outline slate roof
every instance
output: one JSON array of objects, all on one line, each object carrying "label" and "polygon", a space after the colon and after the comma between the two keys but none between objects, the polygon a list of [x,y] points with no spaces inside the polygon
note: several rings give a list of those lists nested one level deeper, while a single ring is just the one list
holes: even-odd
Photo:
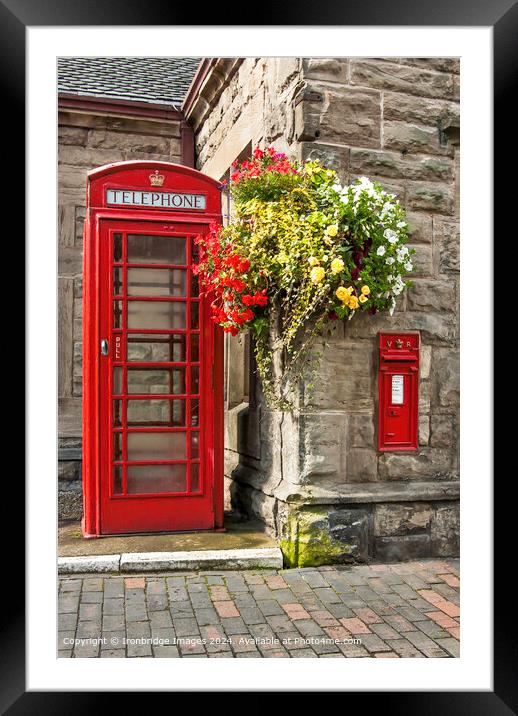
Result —
[{"label": "slate roof", "polygon": [[58,62],[58,92],[86,96],[147,102],[154,104],[169,104],[181,105],[201,58],[129,57],[59,57]]}]

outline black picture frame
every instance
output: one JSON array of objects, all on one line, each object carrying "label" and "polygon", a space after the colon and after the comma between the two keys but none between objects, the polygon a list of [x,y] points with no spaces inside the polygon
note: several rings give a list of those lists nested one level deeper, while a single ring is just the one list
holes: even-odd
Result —
[{"label": "black picture frame", "polygon": [[[333,0],[322,0],[317,4],[294,2],[275,3],[266,0],[261,3],[260,13],[250,20],[250,25],[443,26],[492,26],[494,35],[494,174],[501,176],[508,165],[513,121],[514,78],[518,67],[518,5],[515,0],[465,0],[455,3],[450,0],[441,0],[408,2],[403,0],[337,3]],[[9,116],[9,139],[3,147],[6,183],[22,172],[24,161],[25,30],[27,26],[136,25],[193,25],[194,18],[185,5],[179,7],[167,0],[155,0],[151,3],[141,0],[52,0],[0,0],[0,45],[2,52],[0,79],[5,114]],[[495,583],[502,587],[494,593],[494,690],[474,692],[401,692],[369,693],[369,697],[378,697],[383,713],[431,715],[460,714],[502,716],[518,712],[518,690],[515,629],[516,618],[509,615],[510,605],[505,580],[512,579],[510,567],[515,562],[506,549],[512,542],[511,528],[513,520],[504,517],[508,499],[504,496],[505,486],[495,490],[495,542],[494,563]],[[4,574],[16,574],[16,598],[3,612],[3,639],[0,654],[0,712],[14,715],[38,713],[65,714],[91,713],[96,707],[105,711],[113,701],[109,692],[25,692],[25,610],[20,584],[21,574],[18,558],[23,551],[22,536],[19,531],[13,563],[4,567]],[[515,203],[513,186],[503,184],[495,195],[495,218],[505,214],[497,210]],[[204,25],[221,24],[221,18],[233,17],[227,4],[223,13],[221,5],[204,6]],[[352,692],[347,694],[343,707],[349,709],[364,708],[365,693]],[[10,480],[12,499],[19,505],[23,504],[23,486],[20,480]],[[245,24],[243,8],[237,7],[234,16]],[[24,206],[19,206],[17,216],[24,217]],[[502,227],[495,219],[495,236]],[[133,703],[143,695],[133,694]],[[337,682],[336,691],[343,686]]]}]

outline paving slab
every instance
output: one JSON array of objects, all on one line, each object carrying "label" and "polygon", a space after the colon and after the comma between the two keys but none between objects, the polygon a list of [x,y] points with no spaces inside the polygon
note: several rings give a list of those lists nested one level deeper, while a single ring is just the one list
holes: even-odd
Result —
[{"label": "paving slab", "polygon": [[83,539],[80,522],[62,523],[58,529],[58,556],[63,557],[103,555],[129,553],[164,552],[234,549],[272,548],[277,546],[275,541],[264,533],[261,522],[253,520],[240,521],[231,517],[225,517],[225,532],[215,531],[130,535],[104,536],[92,539]]}]

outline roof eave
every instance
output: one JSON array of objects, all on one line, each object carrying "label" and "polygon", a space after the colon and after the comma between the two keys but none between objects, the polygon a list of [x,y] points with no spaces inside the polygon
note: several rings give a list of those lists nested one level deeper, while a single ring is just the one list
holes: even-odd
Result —
[{"label": "roof eave", "polygon": [[86,95],[58,92],[58,109],[63,110],[104,114],[117,115],[135,118],[152,119],[166,121],[184,121],[184,113],[176,105],[169,103],[157,103]]}]

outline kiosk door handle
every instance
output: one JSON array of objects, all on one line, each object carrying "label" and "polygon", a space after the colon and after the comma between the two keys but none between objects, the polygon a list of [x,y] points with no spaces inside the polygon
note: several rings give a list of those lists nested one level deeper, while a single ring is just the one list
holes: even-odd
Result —
[{"label": "kiosk door handle", "polygon": [[100,344],[101,350],[101,355],[106,356],[108,356],[109,352],[109,348],[108,341],[107,339],[102,339]]}]

